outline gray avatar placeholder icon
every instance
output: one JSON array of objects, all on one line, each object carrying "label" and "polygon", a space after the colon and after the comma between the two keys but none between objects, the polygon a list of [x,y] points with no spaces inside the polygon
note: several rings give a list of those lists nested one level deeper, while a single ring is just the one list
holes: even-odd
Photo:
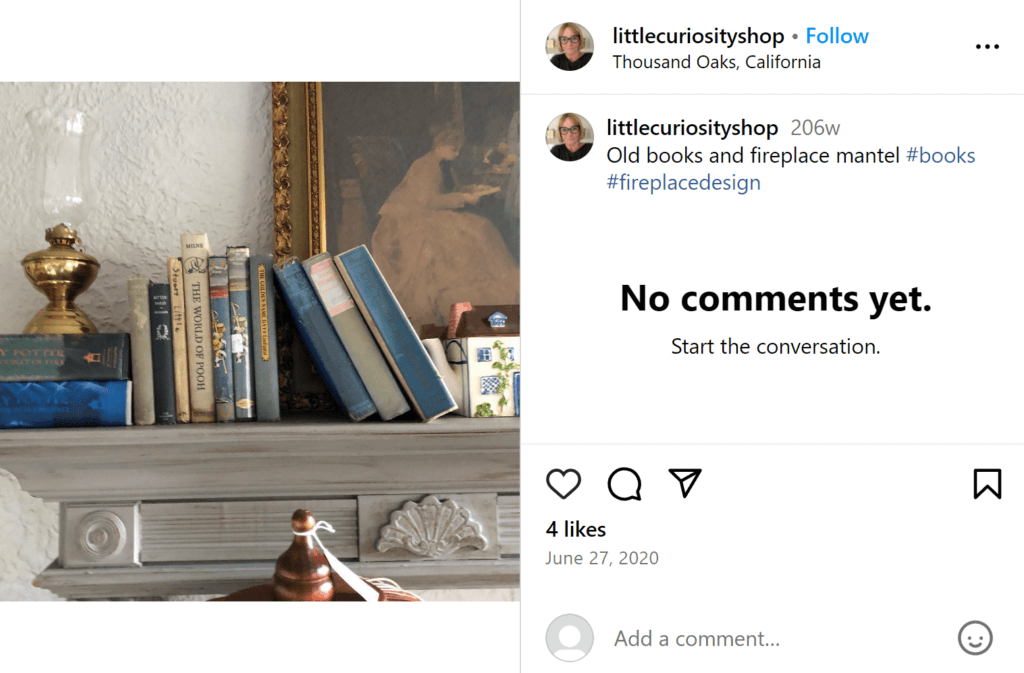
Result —
[{"label": "gray avatar placeholder icon", "polygon": [[585,619],[577,615],[565,614],[555,619],[549,626],[546,633],[546,640],[547,646],[552,655],[562,661],[570,662],[577,661],[586,656],[593,647],[594,637],[592,628]]}]

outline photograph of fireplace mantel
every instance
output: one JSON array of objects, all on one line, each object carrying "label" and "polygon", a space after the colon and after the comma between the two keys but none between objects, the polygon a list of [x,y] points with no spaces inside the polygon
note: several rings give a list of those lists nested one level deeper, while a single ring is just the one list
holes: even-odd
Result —
[{"label": "photograph of fireplace mantel", "polygon": [[[511,82],[321,83],[32,82],[0,85],[0,123],[13,131],[0,137],[7,165],[0,167],[0,205],[7,223],[0,283],[6,290],[2,335],[20,335],[47,303],[26,276],[25,261],[75,260],[89,270],[73,303],[100,335],[124,335],[135,329],[131,353],[140,357],[111,379],[118,407],[102,423],[131,419],[133,427],[49,427],[88,424],[85,409],[116,407],[75,403],[63,419],[32,419],[37,429],[26,428],[31,405],[52,412],[49,398],[22,396],[0,437],[0,600],[210,597],[265,584],[292,536],[288,521],[296,509],[307,509],[337,532],[319,534],[325,546],[363,578],[387,578],[432,600],[517,600],[519,576],[519,414],[520,344],[492,339],[469,387],[455,378],[439,341],[452,302],[519,308],[518,84]],[[392,267],[381,281],[396,292],[398,307],[376,317],[364,297],[355,308],[379,333],[370,343],[394,369],[414,355],[420,366],[394,374],[406,397],[422,397],[411,383],[430,382],[433,366],[452,391],[462,385],[476,419],[452,414],[430,421],[419,407],[388,420],[365,405],[372,399],[356,364],[334,367],[344,346],[333,322],[309,336],[292,313],[276,272],[263,266],[264,289],[277,284],[246,317],[244,298],[230,325],[210,322],[209,344],[192,350],[194,371],[180,365],[173,393],[175,415],[167,412],[169,376],[143,357],[166,324],[145,332],[142,292],[127,291],[181,279],[168,259],[205,242],[216,259],[248,247],[251,256],[304,261],[317,253],[341,254],[360,245]],[[222,387],[227,392],[227,362],[244,363],[247,345],[263,345],[263,391],[236,399],[234,421],[195,423],[211,411],[190,396],[211,358]],[[416,236],[427,260],[445,259],[441,276],[397,256],[397,243]],[[414,318],[400,343],[385,338],[397,324],[402,314]],[[360,404],[362,422],[350,422],[345,390]],[[163,413],[156,415],[154,388],[161,381]],[[418,340],[426,338],[439,357],[432,360]],[[35,110],[48,110],[40,137]],[[11,382],[35,381],[20,370]],[[44,241],[60,248],[40,256]]]}]

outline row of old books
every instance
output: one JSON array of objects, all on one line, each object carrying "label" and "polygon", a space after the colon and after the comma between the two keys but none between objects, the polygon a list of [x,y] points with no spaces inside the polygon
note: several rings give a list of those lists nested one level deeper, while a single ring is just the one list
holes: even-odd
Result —
[{"label": "row of old books", "polygon": [[351,420],[358,421],[377,414],[382,420],[391,420],[412,410],[423,421],[429,421],[456,409],[457,405],[416,333],[366,247],[360,246],[334,257],[325,252],[300,262],[296,257],[282,259],[275,267],[279,287],[299,332],[319,372],[336,400]]},{"label": "row of old books", "polygon": [[0,335],[0,427],[39,427],[170,423],[257,420],[280,420],[275,317],[275,279],[299,333],[325,383],[349,420],[358,421],[375,415],[387,421],[411,412],[426,422],[454,410],[457,405],[365,245],[333,257],[325,252],[302,262],[291,256],[273,266],[271,254],[251,256],[245,246],[228,247],[224,256],[211,256],[206,234],[182,234],[182,256],[167,259],[167,283],[153,283],[149,277],[133,277],[128,282],[132,334],[42,335]]},{"label": "row of old books", "polygon": [[127,280],[131,320],[134,421],[136,425],[280,420],[272,255],[251,255],[247,246],[228,246],[224,255],[212,255],[207,235],[188,233],[181,235],[181,257],[167,258],[167,283],[154,283],[147,277],[133,277]]}]

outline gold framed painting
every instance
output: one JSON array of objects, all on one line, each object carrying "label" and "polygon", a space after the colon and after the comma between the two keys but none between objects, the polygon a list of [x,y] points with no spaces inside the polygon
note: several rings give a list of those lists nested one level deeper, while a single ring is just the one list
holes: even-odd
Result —
[{"label": "gold framed painting", "polygon": [[[321,252],[340,253],[362,244],[368,248],[413,325],[432,335],[446,322],[450,304],[467,301],[475,305],[519,303],[519,83],[510,82],[372,82],[332,83],[277,83],[273,84],[275,258],[294,255],[302,259]],[[315,376],[307,377],[303,356],[287,326],[280,326],[282,402],[289,409],[314,409],[331,405]]]}]

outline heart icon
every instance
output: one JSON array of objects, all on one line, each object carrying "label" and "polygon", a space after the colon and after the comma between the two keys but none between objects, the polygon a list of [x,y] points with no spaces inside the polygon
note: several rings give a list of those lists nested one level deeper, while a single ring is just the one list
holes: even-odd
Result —
[{"label": "heart icon", "polygon": [[546,481],[549,488],[563,500],[568,498],[574,491],[578,489],[581,483],[581,477],[578,471],[574,469],[561,470],[557,469],[552,469],[547,475]]}]

